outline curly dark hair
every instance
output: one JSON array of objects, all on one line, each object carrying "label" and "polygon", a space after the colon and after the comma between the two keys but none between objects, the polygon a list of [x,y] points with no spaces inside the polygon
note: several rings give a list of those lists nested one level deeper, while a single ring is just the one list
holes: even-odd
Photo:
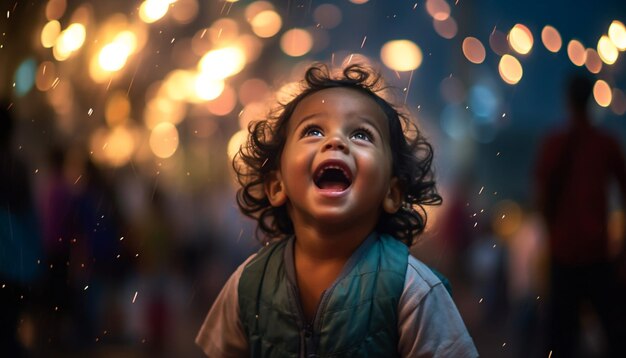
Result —
[{"label": "curly dark hair", "polygon": [[382,109],[388,119],[392,157],[392,175],[398,178],[403,194],[403,207],[392,215],[383,211],[376,226],[376,230],[380,233],[390,234],[410,247],[426,227],[427,215],[423,205],[439,205],[443,201],[437,191],[432,169],[433,149],[410,118],[380,95],[389,88],[383,85],[381,75],[368,66],[357,64],[350,65],[338,73],[333,74],[326,65],[317,63],[308,68],[300,85],[300,93],[286,103],[279,102],[277,107],[271,111],[267,119],[253,122],[248,127],[249,133],[247,144],[241,147],[232,162],[238,181],[241,186],[237,193],[237,202],[243,214],[258,221],[256,237],[264,243],[289,236],[294,234],[293,224],[288,215],[286,205],[273,207],[265,193],[263,186],[273,171],[277,170],[286,140],[287,124],[298,104],[306,97],[321,90],[340,87],[354,89],[372,98]]}]

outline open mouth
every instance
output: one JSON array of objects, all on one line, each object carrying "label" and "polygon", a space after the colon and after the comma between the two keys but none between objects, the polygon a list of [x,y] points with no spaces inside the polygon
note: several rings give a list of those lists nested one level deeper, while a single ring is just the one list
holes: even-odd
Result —
[{"label": "open mouth", "polygon": [[318,167],[314,175],[314,182],[317,187],[324,190],[337,191],[344,191],[352,184],[352,175],[350,170],[345,163],[338,161],[327,161]]}]

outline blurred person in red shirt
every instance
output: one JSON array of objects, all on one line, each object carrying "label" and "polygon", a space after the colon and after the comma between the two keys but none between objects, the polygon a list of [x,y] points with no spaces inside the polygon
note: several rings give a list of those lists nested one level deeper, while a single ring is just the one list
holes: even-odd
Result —
[{"label": "blurred person in red shirt", "polygon": [[548,135],[540,148],[535,175],[537,202],[545,221],[548,237],[550,268],[550,307],[548,315],[548,350],[561,357],[573,357],[581,351],[580,340],[580,309],[582,303],[589,301],[595,310],[605,333],[608,356],[626,357],[626,337],[623,316],[625,302],[619,299],[618,282],[614,262],[609,249],[608,226],[609,192],[611,180],[616,179],[620,190],[622,209],[626,208],[626,168],[623,153],[617,140],[611,135],[593,125],[588,110],[593,84],[590,78],[575,74],[567,83],[567,102],[570,115],[567,126]]}]

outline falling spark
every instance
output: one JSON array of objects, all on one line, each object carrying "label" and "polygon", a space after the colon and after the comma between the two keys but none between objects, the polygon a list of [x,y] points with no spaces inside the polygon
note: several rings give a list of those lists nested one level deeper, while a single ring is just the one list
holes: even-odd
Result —
[{"label": "falling spark", "polygon": [[364,36],[364,38],[361,45],[361,50],[363,48],[367,38],[367,36]]},{"label": "falling spark", "polygon": [[205,28],[202,33],[200,37],[202,39],[205,35],[207,31],[207,29]]},{"label": "falling spark", "polygon": [[551,358],[552,354],[552,349],[549,353],[548,358]]},{"label": "falling spark", "polygon": [[7,18],[11,17],[10,16],[10,11],[7,11]]},{"label": "falling spark", "polygon": [[501,219],[502,218],[503,220],[506,216],[507,215],[502,215]]},{"label": "falling spark", "polygon": [[38,169],[36,169],[35,172],[36,175],[38,173]]},{"label": "falling spark", "polygon": [[540,296],[537,296],[536,299],[539,300],[540,298]]},{"label": "falling spark", "polygon": [[55,80],[54,80],[52,85],[51,88],[54,89],[56,88],[60,81],[59,77],[56,77]]},{"label": "falling spark", "polygon": [[355,54],[351,54],[347,63],[349,65],[351,62],[353,58],[353,55]]},{"label": "falling spark", "polygon": [[263,163],[262,166],[263,168],[267,162],[269,158],[266,158]]},{"label": "falling spark", "polygon": [[503,119],[506,115],[506,113],[503,113],[502,116]]},{"label": "falling spark", "polygon": [[134,304],[136,300],[138,293],[138,291],[136,291],[132,300],[133,305]]},{"label": "falling spark", "polygon": [[483,302],[483,298],[482,297],[479,301],[479,303],[482,303]]},{"label": "falling spark", "polygon": [[84,289],[85,292],[87,290],[89,286],[87,284]]},{"label": "falling spark", "polygon": [[473,227],[476,228],[477,227],[477,223],[476,221]]},{"label": "falling spark", "polygon": [[413,7],[413,10],[415,10],[418,4],[416,2]]},{"label": "falling spark", "polygon": [[91,108],[89,108],[88,112],[88,116],[91,116],[93,113],[93,109]]},{"label": "falling spark", "polygon": [[506,342],[502,344],[502,347],[505,347],[506,346]]},{"label": "falling spark", "polygon": [[82,176],[83,175],[79,175],[79,176],[74,183],[75,186],[81,178]]},{"label": "falling spark", "polygon": [[484,187],[485,186],[481,187],[480,191],[479,191],[478,195],[481,195],[483,191]]},{"label": "falling spark", "polygon": [[124,239],[123,235],[122,238],[121,236],[119,240],[122,241]]},{"label": "falling spark", "polygon": [[497,245],[495,244],[494,243],[493,248],[496,248]]},{"label": "falling spark", "polygon": [[405,95],[404,104],[406,105],[407,100],[410,89],[411,84],[414,71],[415,70],[412,70],[409,77],[409,81],[407,86],[407,90]]},{"label": "falling spark", "polygon": [[497,152],[496,156],[500,156],[500,152]]}]

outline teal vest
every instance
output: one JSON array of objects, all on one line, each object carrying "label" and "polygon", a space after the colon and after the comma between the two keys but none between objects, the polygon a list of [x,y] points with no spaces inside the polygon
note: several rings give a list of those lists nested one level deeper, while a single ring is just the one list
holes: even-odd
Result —
[{"label": "teal vest", "polygon": [[251,357],[398,357],[397,346],[399,340],[397,310],[399,299],[403,291],[408,259],[408,248],[401,242],[385,235],[372,234],[356,250],[333,285],[326,290],[322,296],[313,322],[306,322],[303,313],[296,284],[293,257],[293,238],[270,245],[262,249],[244,268],[238,287],[240,318],[247,336]]}]

